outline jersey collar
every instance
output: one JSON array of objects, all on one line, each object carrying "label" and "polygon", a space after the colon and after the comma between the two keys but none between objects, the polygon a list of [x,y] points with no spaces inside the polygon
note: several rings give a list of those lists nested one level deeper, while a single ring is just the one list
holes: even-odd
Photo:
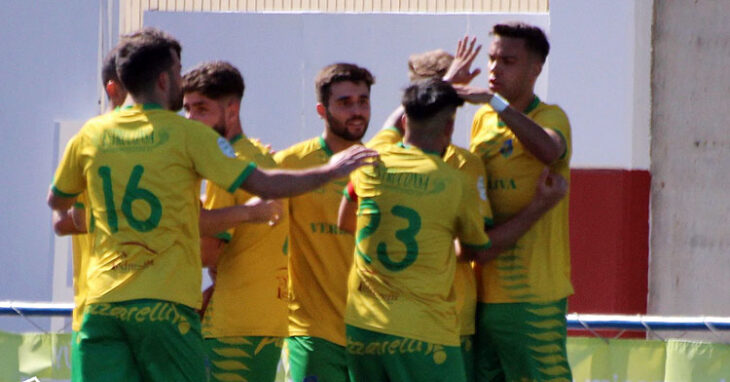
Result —
[{"label": "jersey collar", "polygon": [[442,154],[437,152],[428,150],[424,150],[414,146],[404,144],[403,141],[401,141],[397,143],[398,146],[405,149],[410,149],[414,148],[419,150],[427,154],[434,155],[441,157],[443,155]]},{"label": "jersey collar", "polygon": [[241,133],[242,134],[238,134],[232,137],[229,141],[230,144],[233,144],[240,140],[245,136]]},{"label": "jersey collar", "polygon": [[333,153],[331,149],[327,144],[323,136],[319,136],[319,142],[322,149],[327,155],[329,157],[330,157],[334,154]]},{"label": "jersey collar", "polygon": [[144,110],[154,110],[158,109],[163,110],[162,106],[156,103],[146,103],[139,105],[141,104],[128,105],[122,108],[124,110],[139,109],[137,108]]},{"label": "jersey collar", "polygon": [[[532,101],[523,112],[526,115],[535,110],[539,105],[541,101],[537,95],[535,95]],[[500,119],[498,122],[497,126],[500,127],[504,127],[507,125]]]}]

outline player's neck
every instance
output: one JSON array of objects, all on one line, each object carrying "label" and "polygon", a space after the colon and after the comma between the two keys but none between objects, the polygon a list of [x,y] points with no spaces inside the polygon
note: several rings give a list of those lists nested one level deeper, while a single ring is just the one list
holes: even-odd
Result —
[{"label": "player's neck", "polygon": [[337,153],[348,148],[353,145],[361,143],[358,141],[353,141],[345,139],[331,132],[326,128],[323,134],[323,138],[325,142],[329,148],[333,153]]},{"label": "player's neck", "polygon": [[156,104],[166,109],[168,108],[167,101],[164,97],[162,97],[157,94],[141,94],[135,95],[129,94],[129,96],[127,97],[123,106],[132,106],[136,104],[144,105],[147,104]]},{"label": "player's neck", "polygon": [[242,126],[240,120],[235,120],[237,121],[226,128],[225,138],[230,141],[230,140],[239,135],[243,135],[243,133]]},{"label": "player's neck", "polygon": [[403,143],[407,146],[412,146],[416,147],[425,152],[434,153],[443,153],[447,147],[437,139],[433,139],[430,137],[420,136],[416,134],[410,136],[406,130],[406,134],[403,139]]},{"label": "player's neck", "polygon": [[533,102],[535,96],[534,91],[529,91],[517,97],[513,100],[508,100],[511,106],[515,109],[521,112],[527,109],[529,105]]}]

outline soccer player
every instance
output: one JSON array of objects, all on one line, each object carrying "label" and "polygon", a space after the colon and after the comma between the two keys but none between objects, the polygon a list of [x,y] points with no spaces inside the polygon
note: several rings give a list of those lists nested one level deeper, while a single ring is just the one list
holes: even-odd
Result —
[{"label": "soccer player", "polygon": [[[567,189],[565,182],[559,175],[546,173],[537,186],[537,193],[530,204],[508,221],[501,222],[500,226],[494,226],[492,218],[492,210],[487,200],[480,201],[480,209],[484,211],[485,227],[494,247],[501,248],[512,246],[542,214],[550,210],[564,195]],[[479,69],[470,70],[471,64],[479,52],[480,46],[475,47],[476,39],[470,41],[466,37],[457,43],[456,57],[442,50],[437,50],[411,55],[408,62],[410,81],[418,81],[431,78],[442,78],[454,83],[468,83],[480,73]],[[476,280],[471,262],[459,261],[457,265],[454,280],[454,287],[459,315],[462,354],[467,381],[474,381],[473,336],[475,332],[475,318],[477,295]],[[450,144],[443,154],[443,161],[469,176],[483,188],[485,185],[485,170],[480,158],[461,147]],[[403,107],[401,105],[388,119],[381,130],[367,145],[372,148],[387,143],[393,144],[402,140],[404,130],[402,121]]]},{"label": "soccer player", "polygon": [[450,84],[438,78],[412,84],[405,90],[402,103],[405,110],[405,135],[400,143],[379,145],[380,163],[368,171],[357,171],[352,174],[346,197],[348,201],[341,209],[341,227],[350,229],[357,208],[355,261],[347,283],[349,292],[345,320],[347,327],[347,355],[351,381],[465,381],[466,377],[460,347],[459,326],[453,289],[456,264],[453,239],[460,239],[464,258],[487,259],[490,242],[484,230],[484,208],[474,208],[475,204],[486,205],[486,189],[478,190],[477,181],[444,162],[441,157],[450,143],[456,109],[463,103]]},{"label": "soccer player", "polygon": [[194,309],[200,306],[201,267],[198,224],[200,179],[204,177],[232,191],[240,187],[266,198],[278,198],[313,189],[362,165],[376,154],[363,148],[354,148],[321,167],[301,172],[259,170],[253,163],[237,159],[229,143],[203,124],[183,118],[173,112],[182,106],[180,66],[180,44],[173,38],[160,30],[147,29],[121,38],[116,59],[117,74],[129,95],[123,109],[91,119],[70,141],[57,170],[48,198],[48,204],[54,211],[68,211],[79,193],[87,190],[95,226],[93,252],[89,259],[87,275],[87,303],[79,335],[82,381],[201,381],[206,379],[200,323]]},{"label": "soccer player", "polygon": [[[274,381],[284,339],[288,335],[287,270],[288,203],[285,199],[276,216],[277,225],[247,223],[236,225],[233,229],[220,232],[214,237],[201,237],[203,265],[217,270],[213,295],[204,315],[202,329],[213,381]],[[187,118],[203,122],[230,142],[238,158],[254,162],[259,168],[275,168],[276,164],[268,149],[244,135],[239,115],[245,84],[239,70],[227,62],[216,61],[199,64],[183,76],[183,107]],[[239,189],[232,194],[213,183],[207,182],[203,214],[211,210],[243,205],[256,197]]]},{"label": "soccer player", "polygon": [[[80,329],[85,305],[86,289],[86,268],[93,244],[93,235],[89,234],[93,227],[90,221],[86,221],[87,215],[83,212],[88,206],[87,192],[82,192],[72,208],[62,215],[54,211],[54,230],[59,236],[72,235],[73,270],[74,308],[72,314],[72,325],[71,348],[72,365],[71,369],[73,381],[80,380],[80,363],[77,336]],[[121,105],[124,101],[127,94],[122,86],[116,73],[116,50],[112,49],[105,57],[102,64],[101,77],[109,103],[110,111]]]},{"label": "soccer player", "polygon": [[[477,269],[480,278],[477,331],[475,352],[478,381],[498,381],[535,380],[572,381],[566,354],[566,299],[573,291],[570,279],[570,260],[567,197],[533,225],[526,234],[497,258]],[[475,114],[472,127],[470,149],[482,159],[489,175],[488,189],[497,224],[511,218],[530,201],[535,191],[534,186],[545,166],[569,181],[569,165],[571,154],[571,128],[565,112],[559,106],[543,103],[534,93],[534,86],[549,51],[549,42],[540,28],[523,23],[511,22],[494,25],[491,33],[494,37],[489,49],[489,89],[460,88],[459,93],[470,102],[488,103]]]},{"label": "soccer player", "polygon": [[[313,192],[289,199],[290,219],[289,288],[290,294],[290,336],[287,340],[290,372],[293,381],[343,381],[348,379],[345,352],[344,312],[347,295],[347,275],[352,263],[353,237],[337,228],[337,216],[342,190],[348,178],[340,178]],[[318,102],[315,109],[326,125],[322,135],[296,144],[276,154],[275,159],[282,168],[303,169],[326,163],[332,155],[359,143],[368,126],[370,115],[370,89],[375,80],[368,70],[351,64],[339,63],[324,67],[317,75],[315,81]]]}]

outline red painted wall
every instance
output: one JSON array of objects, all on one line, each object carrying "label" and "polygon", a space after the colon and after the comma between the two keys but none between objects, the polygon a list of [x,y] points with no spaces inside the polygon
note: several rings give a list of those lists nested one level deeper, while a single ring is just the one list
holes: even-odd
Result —
[{"label": "red painted wall", "polygon": [[572,277],[575,293],[569,300],[568,312],[619,314],[645,314],[647,307],[649,239],[649,217],[650,173],[645,170],[572,169],[570,189],[570,227],[572,266]]}]

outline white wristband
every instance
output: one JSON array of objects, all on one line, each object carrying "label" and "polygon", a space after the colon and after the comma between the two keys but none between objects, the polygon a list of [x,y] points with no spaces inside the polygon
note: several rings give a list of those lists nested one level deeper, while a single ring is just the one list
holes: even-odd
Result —
[{"label": "white wristband", "polygon": [[489,102],[490,106],[498,113],[502,112],[509,106],[509,102],[497,93],[494,93],[492,97]]}]

